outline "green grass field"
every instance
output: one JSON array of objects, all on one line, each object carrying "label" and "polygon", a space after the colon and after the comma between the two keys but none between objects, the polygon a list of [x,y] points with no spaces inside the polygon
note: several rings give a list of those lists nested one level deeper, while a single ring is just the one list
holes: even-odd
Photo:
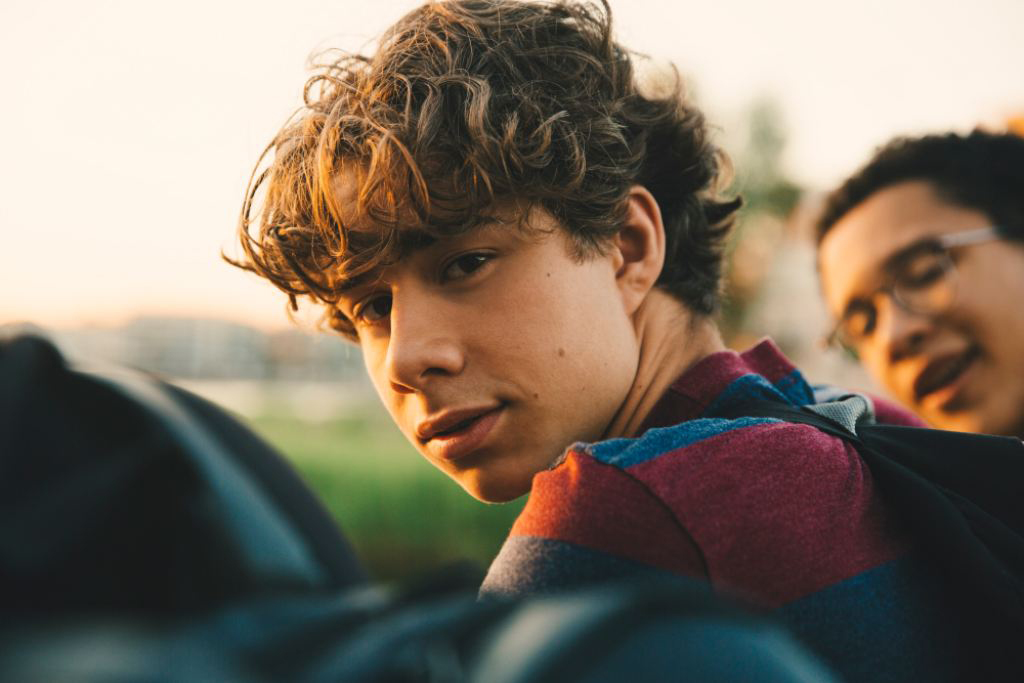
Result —
[{"label": "green grass field", "polygon": [[381,409],[369,405],[351,412],[348,417],[324,422],[306,422],[290,417],[262,417],[248,420],[252,427],[282,451],[293,463],[335,517],[369,571],[379,581],[400,581],[433,572],[449,564],[467,560],[484,569],[495,555],[525,499],[507,505],[487,505],[473,499],[454,482],[427,463],[402,436]]}]

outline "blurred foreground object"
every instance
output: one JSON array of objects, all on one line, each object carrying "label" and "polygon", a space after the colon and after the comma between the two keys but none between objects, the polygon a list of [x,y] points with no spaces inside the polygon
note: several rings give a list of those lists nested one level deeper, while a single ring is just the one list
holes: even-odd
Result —
[{"label": "blurred foreground object", "polygon": [[362,580],[362,572],[330,518],[286,463],[271,449],[223,411],[197,397],[137,373],[119,369],[94,374],[69,368],[52,345],[37,338],[21,337],[0,344],[0,520],[0,594],[7,613],[85,610],[171,616],[205,611],[242,596],[344,588]]},{"label": "blurred foreground object", "polygon": [[611,585],[526,600],[476,601],[477,578],[457,569],[397,593],[369,585],[348,545],[307,489],[275,452],[216,406],[158,380],[122,369],[88,372],[69,367],[51,344],[35,337],[0,340],[0,507],[0,600],[5,618],[0,628],[0,680],[27,683],[47,681],[484,681],[488,682],[666,680],[828,683],[830,675],[773,622],[722,602],[706,585],[688,581]]},{"label": "blurred foreground object", "polygon": [[612,584],[526,600],[477,602],[473,593],[434,583],[397,596],[373,587],[352,589],[333,597],[254,601],[186,622],[99,619],[29,624],[6,632],[0,642],[0,678],[24,683],[120,681],[136,683],[187,681],[191,683],[273,681],[296,683],[460,681],[484,683],[665,681],[674,680],[702,683],[830,683],[838,681],[780,627],[767,619],[724,604],[706,585],[691,582]]}]

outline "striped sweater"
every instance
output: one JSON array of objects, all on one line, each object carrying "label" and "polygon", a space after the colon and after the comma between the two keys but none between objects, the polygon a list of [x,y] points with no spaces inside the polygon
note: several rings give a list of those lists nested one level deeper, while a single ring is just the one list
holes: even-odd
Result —
[{"label": "striped sweater", "polygon": [[[549,591],[593,581],[652,575],[698,577],[755,605],[774,611],[791,630],[849,681],[971,680],[957,630],[957,619],[929,565],[914,554],[873,488],[870,473],[852,446],[811,427],[767,418],[724,419],[714,415],[725,406],[757,397],[781,399],[796,405],[815,404],[815,392],[772,342],[766,340],[744,354],[725,351],[708,356],[678,379],[649,415],[640,436],[572,446],[555,466],[535,476],[529,500],[488,572],[480,595],[518,595]],[[873,405],[878,421],[899,424],[921,424],[913,415],[877,399]]]}]

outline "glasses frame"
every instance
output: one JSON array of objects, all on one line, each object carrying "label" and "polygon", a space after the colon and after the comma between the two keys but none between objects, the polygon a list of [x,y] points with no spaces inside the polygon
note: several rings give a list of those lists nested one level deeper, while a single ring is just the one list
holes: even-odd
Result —
[{"label": "glasses frame", "polygon": [[[955,262],[950,256],[950,251],[957,248],[1003,239],[999,226],[990,225],[983,227],[957,232],[938,235],[921,241],[901,251],[911,250],[918,247],[934,245],[940,249],[949,261],[953,273],[957,274]],[[872,292],[869,299],[873,299],[882,292],[893,302],[906,311],[923,315],[933,315],[939,311],[921,311],[909,306],[895,294],[897,276],[890,273],[885,282]],[[857,353],[855,346],[841,342],[841,330],[843,318],[837,319],[822,340],[824,347],[839,347],[856,357]]]}]

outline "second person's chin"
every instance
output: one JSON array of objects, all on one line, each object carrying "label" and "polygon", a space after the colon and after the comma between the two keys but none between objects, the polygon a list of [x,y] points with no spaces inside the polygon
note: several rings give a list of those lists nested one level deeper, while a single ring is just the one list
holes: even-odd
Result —
[{"label": "second person's chin", "polygon": [[964,411],[950,412],[940,412],[925,416],[926,420],[935,428],[951,431],[989,434],[998,433],[993,431],[994,426],[991,420],[986,420],[984,415],[980,414],[976,411]]},{"label": "second person's chin", "polygon": [[[992,411],[984,417],[987,419],[979,419],[980,427],[976,432],[1015,437],[1024,439],[1024,415],[1018,412],[1008,413],[1004,415],[997,415]],[[1024,412],[1024,399],[1020,399],[1015,406]],[[1000,406],[1005,409],[1010,406]]]}]

